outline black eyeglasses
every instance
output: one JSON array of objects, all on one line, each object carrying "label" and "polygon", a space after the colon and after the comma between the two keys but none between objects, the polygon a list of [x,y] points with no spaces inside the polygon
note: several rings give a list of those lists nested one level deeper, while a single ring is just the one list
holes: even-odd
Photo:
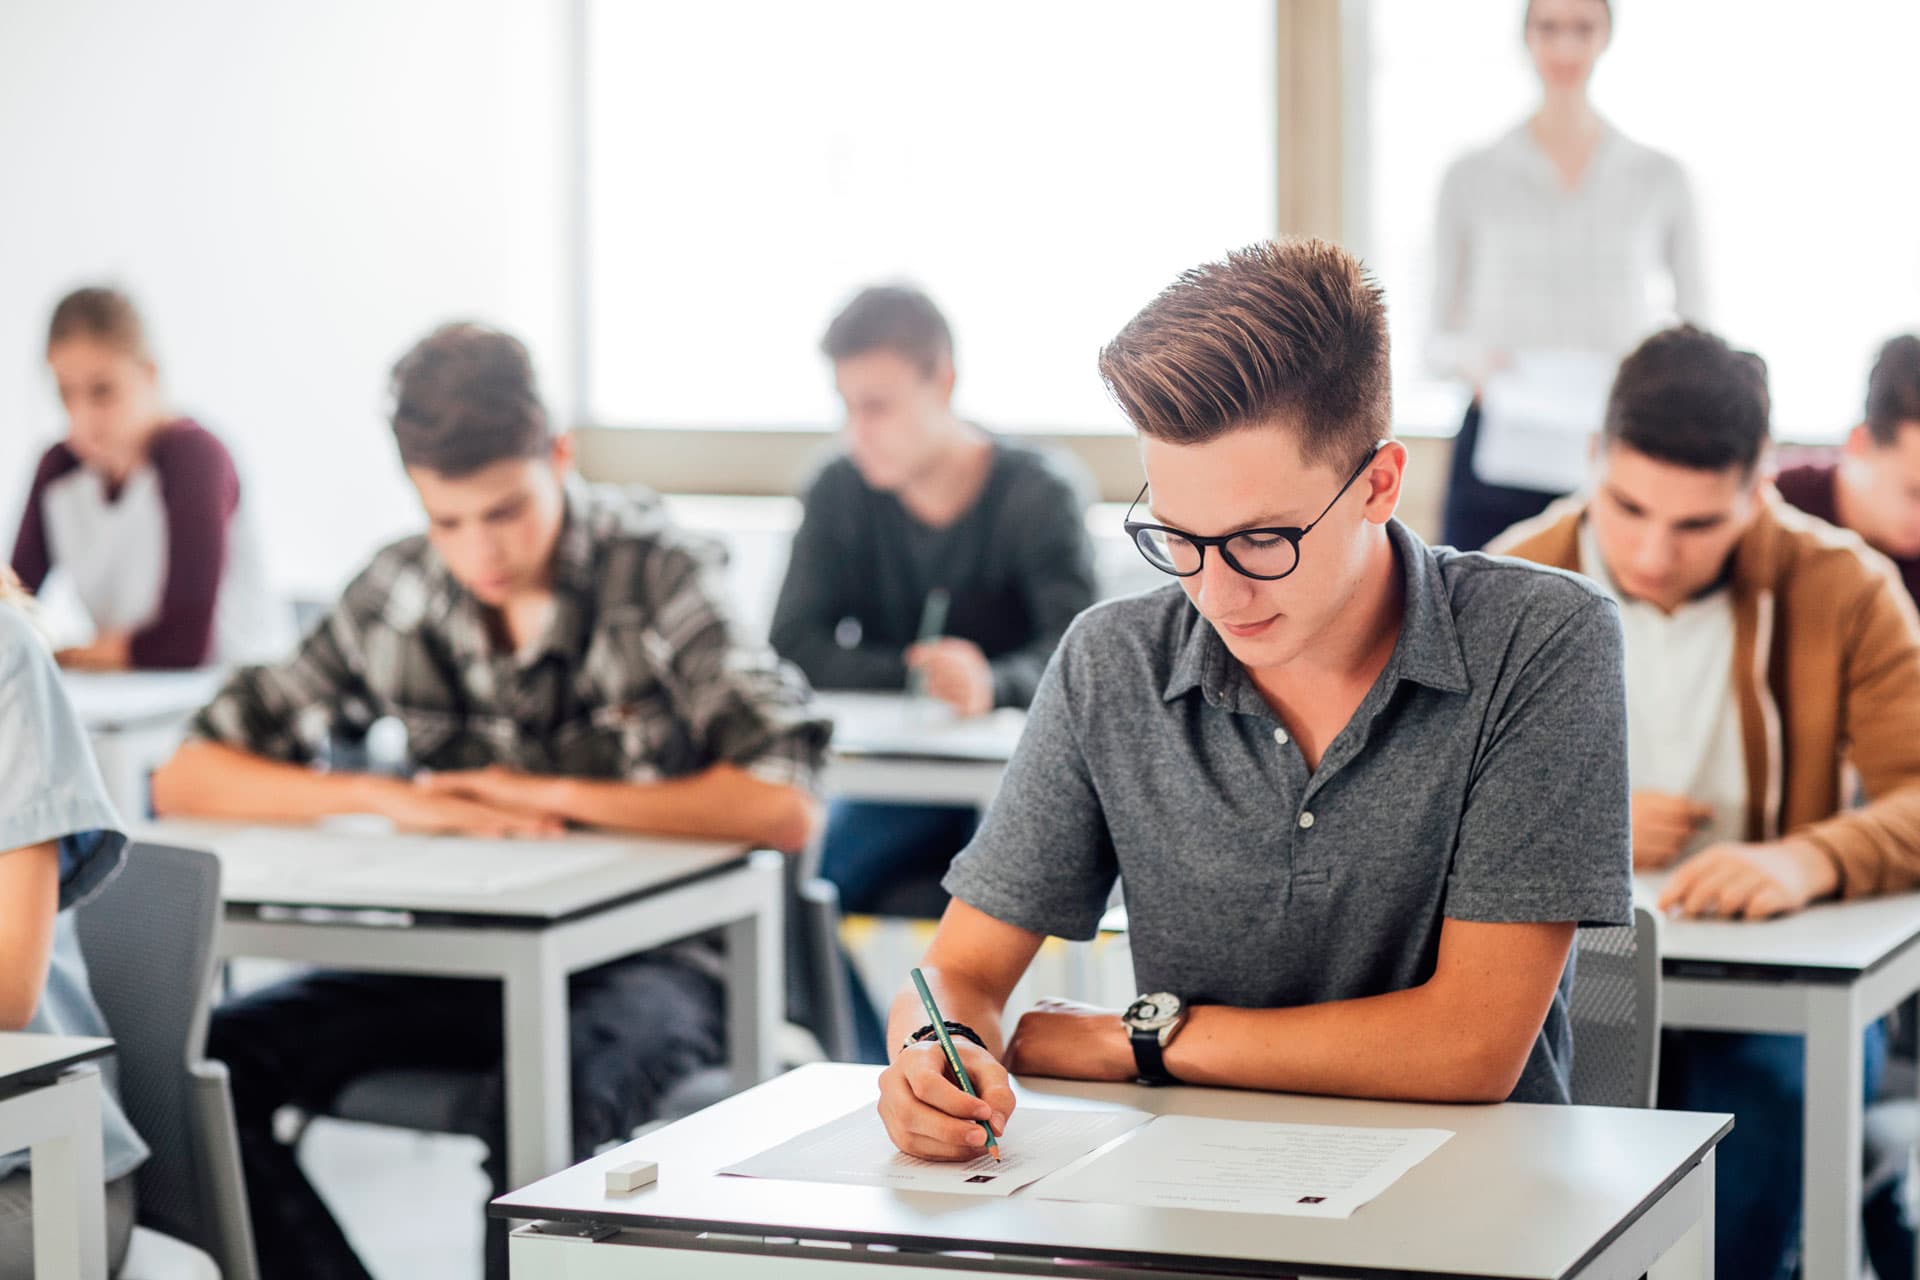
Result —
[{"label": "black eyeglasses", "polygon": [[1177,577],[1193,576],[1201,570],[1207,547],[1218,547],[1224,562],[1241,575],[1266,582],[1287,577],[1298,567],[1300,541],[1323,520],[1349,488],[1368,468],[1388,441],[1381,440],[1371,450],[1320,514],[1305,527],[1251,528],[1209,538],[1162,525],[1133,521],[1130,516],[1147,489],[1145,484],[1131,506],[1123,526],[1145,559],[1155,568]]}]

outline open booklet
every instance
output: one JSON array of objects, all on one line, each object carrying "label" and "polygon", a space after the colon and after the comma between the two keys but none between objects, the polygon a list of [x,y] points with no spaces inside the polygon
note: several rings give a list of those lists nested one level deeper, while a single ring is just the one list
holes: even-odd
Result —
[{"label": "open booklet", "polygon": [[1054,1200],[1343,1219],[1378,1196],[1452,1137],[1451,1131],[1285,1124],[1179,1116],[1152,1117],[1141,1111],[1018,1109],[1010,1119],[998,1162],[990,1154],[965,1163],[930,1162],[897,1151],[872,1107],[860,1109],[720,1171],[738,1176],[1003,1197],[1030,1186],[1032,1197]]}]

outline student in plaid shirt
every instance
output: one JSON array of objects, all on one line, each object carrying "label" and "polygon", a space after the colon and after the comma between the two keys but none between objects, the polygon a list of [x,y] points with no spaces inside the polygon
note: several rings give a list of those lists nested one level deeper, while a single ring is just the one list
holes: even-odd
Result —
[{"label": "student in plaid shirt", "polygon": [[[655,503],[587,487],[571,475],[571,441],[550,431],[525,347],[505,333],[456,324],[430,334],[395,366],[393,426],[402,461],[428,515],[428,532],[382,550],[287,664],[240,671],[196,720],[188,741],[152,781],[158,813],[249,820],[311,820],[337,814],[381,813],[404,829],[509,836],[549,835],[575,824],[651,833],[732,839],[797,852],[818,820],[810,789],[828,737],[802,679],[765,649],[740,645],[711,590],[707,549],[671,526]],[[210,1053],[230,1066],[264,1279],[369,1275],[270,1123],[279,1106],[324,1107],[346,1082],[375,1068],[493,1068],[502,1054],[498,986],[488,981],[322,972],[302,976],[221,1006],[210,1028]],[[666,1086],[723,1056],[721,989],[702,949],[690,945],[620,961],[574,979],[571,995],[576,1156],[644,1122]],[[384,716],[405,724],[412,779],[312,767]],[[488,1170],[501,1185],[499,1096],[476,1104],[475,1131],[493,1135]],[[488,1274],[505,1276],[505,1233],[489,1224]]]}]

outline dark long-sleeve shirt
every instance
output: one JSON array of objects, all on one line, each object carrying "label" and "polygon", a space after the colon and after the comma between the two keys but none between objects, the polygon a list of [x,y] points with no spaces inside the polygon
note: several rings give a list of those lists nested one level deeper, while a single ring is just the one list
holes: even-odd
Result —
[{"label": "dark long-sleeve shirt", "polygon": [[1052,651],[1074,617],[1096,599],[1092,549],[1083,522],[1090,487],[1068,460],[996,438],[990,474],[975,504],[951,526],[933,529],[911,516],[895,496],[869,487],[844,455],[828,463],[811,482],[771,629],[774,646],[822,689],[898,690],[906,685],[905,650],[916,641],[926,596],[937,587],[948,591],[951,604],[943,634],[975,642],[991,663],[995,706],[1027,706]]}]

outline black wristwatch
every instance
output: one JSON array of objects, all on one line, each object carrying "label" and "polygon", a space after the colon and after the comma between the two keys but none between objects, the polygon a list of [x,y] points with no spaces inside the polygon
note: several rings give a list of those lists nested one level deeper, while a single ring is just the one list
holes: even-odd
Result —
[{"label": "black wristwatch", "polygon": [[1128,1028],[1139,1082],[1149,1084],[1168,1084],[1177,1082],[1165,1066],[1164,1051],[1184,1023],[1188,1010],[1179,996],[1162,992],[1140,995],[1122,1015],[1123,1024]]}]

